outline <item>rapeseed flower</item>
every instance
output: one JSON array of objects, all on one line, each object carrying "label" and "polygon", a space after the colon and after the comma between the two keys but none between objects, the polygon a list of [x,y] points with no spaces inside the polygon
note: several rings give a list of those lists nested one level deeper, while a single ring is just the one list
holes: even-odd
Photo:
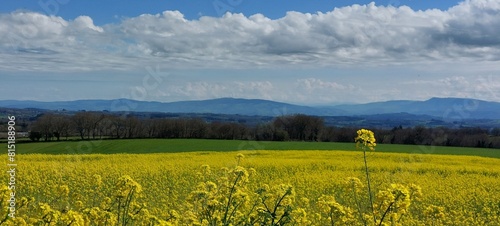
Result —
[{"label": "rapeseed flower", "polygon": [[355,139],[356,144],[359,149],[360,145],[362,149],[367,148],[370,150],[374,150],[376,145],[376,140],[374,134],[371,130],[363,129],[361,129],[357,131],[357,136]]}]

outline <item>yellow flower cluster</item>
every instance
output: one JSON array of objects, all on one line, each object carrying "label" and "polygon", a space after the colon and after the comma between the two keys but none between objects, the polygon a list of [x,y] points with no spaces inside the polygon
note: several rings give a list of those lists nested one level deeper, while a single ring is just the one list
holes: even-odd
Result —
[{"label": "yellow flower cluster", "polygon": [[359,149],[359,147],[363,148],[367,148],[370,150],[374,150],[376,146],[376,141],[374,133],[370,130],[365,129],[361,129],[357,131],[357,136],[355,139],[356,145]]},{"label": "yellow flower cluster", "polygon": [[[370,158],[370,170],[374,199],[374,216],[369,205],[364,181],[357,178],[364,178],[363,159],[359,152],[345,151],[262,151],[225,152],[204,152],[136,155],[132,154],[100,155],[23,155],[18,165],[18,179],[23,182],[16,192],[16,219],[0,217],[2,225],[240,225],[363,225],[373,225],[373,217],[382,225],[500,225],[500,159],[465,156],[453,156],[376,153],[376,158]],[[8,206],[9,191],[6,186],[0,186],[0,206]],[[0,174],[0,183],[7,184],[8,176]],[[7,209],[1,208],[0,216],[7,216]]]},{"label": "yellow flower cluster", "polygon": [[318,205],[320,212],[318,221],[323,225],[340,225],[353,224],[355,219],[353,215],[354,214],[352,209],[344,206],[336,201],[334,196],[328,195],[322,195],[318,200]]}]

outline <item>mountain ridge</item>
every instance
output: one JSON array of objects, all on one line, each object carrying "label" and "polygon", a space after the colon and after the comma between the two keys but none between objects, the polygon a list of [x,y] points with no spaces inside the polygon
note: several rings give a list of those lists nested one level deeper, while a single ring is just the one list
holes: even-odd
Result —
[{"label": "mountain ridge", "polygon": [[424,101],[406,100],[393,100],[360,104],[346,104],[322,107],[316,107],[293,104],[269,100],[225,97],[205,100],[193,100],[169,102],[149,101],[143,101],[127,99],[98,100],[88,99],[84,100],[62,101],[0,100],[0,107],[13,108],[35,108],[51,110],[66,110],[77,111],[81,110],[94,111],[117,111],[150,112],[195,113],[231,114],[248,115],[277,116],[291,114],[304,114],[322,116],[344,116],[367,115],[402,113],[439,117],[445,120],[478,119],[500,119],[500,103],[468,98],[457,98],[453,97],[445,98],[434,97]]}]

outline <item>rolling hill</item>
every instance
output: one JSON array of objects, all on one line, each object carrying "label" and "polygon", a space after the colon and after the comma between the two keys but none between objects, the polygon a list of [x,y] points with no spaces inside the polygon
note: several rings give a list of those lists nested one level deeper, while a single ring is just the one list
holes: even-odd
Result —
[{"label": "rolling hill", "polygon": [[472,99],[458,98],[434,98],[424,101],[399,100],[361,104],[340,105],[325,107],[316,107],[296,105],[273,101],[256,99],[224,98],[206,100],[169,102],[140,101],[127,99],[105,100],[85,100],[49,102],[6,100],[0,101],[0,107],[11,108],[36,108],[40,109],[77,111],[81,110],[94,111],[118,111],[151,112],[192,113],[232,114],[247,115],[275,116],[300,113],[309,115],[326,116],[384,115],[403,113],[414,115],[428,115],[446,121],[458,121],[466,119],[500,119],[500,103]]},{"label": "rolling hill", "polygon": [[491,102],[473,99],[459,98],[432,98],[425,101],[409,101],[401,100],[395,101],[377,102],[365,104],[343,105],[338,105],[333,108],[344,111],[354,115],[390,114],[393,113],[407,113],[417,115],[427,115],[439,118],[446,121],[459,121],[465,119],[500,119],[500,103],[495,102]]},{"label": "rolling hill", "polygon": [[341,115],[347,113],[334,109],[323,109],[305,106],[296,105],[266,100],[253,99],[220,98],[216,99],[193,101],[183,101],[164,103],[166,102],[140,101],[126,99],[104,100],[87,100],[65,101],[48,102],[5,100],[0,102],[0,107],[11,108],[33,108],[53,110],[60,110],[77,111],[81,110],[94,111],[122,111],[145,112],[193,113],[233,114],[248,115],[277,116],[288,114],[295,114],[299,113],[311,115]]}]

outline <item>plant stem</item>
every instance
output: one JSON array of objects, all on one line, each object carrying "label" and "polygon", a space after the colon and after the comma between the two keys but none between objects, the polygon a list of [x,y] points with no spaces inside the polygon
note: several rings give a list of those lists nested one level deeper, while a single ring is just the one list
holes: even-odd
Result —
[{"label": "plant stem", "polygon": [[353,188],[352,188],[353,190],[354,198],[358,208],[358,212],[359,214],[360,220],[362,220],[364,224],[362,225],[366,226],[367,224],[366,220],[363,217],[361,207],[361,203],[358,201],[355,187],[354,182],[353,184]]},{"label": "plant stem", "polygon": [[225,210],[224,217],[223,215],[222,223],[225,225],[229,225],[229,219],[227,218],[228,216],[230,205],[232,200],[233,194],[235,191],[236,186],[242,174],[243,173],[239,172],[236,179],[235,180],[231,188],[229,196]]},{"label": "plant stem", "polygon": [[370,202],[372,214],[374,222],[375,224],[376,222],[376,220],[374,212],[373,199],[371,190],[371,186],[369,174],[367,163],[366,152],[366,148],[364,145],[363,150],[364,160],[366,176],[367,181],[367,185]]},{"label": "plant stem", "polygon": [[398,194],[398,195],[394,200],[388,207],[384,213],[381,219],[379,224],[377,225],[380,226],[381,226],[385,217],[387,214],[388,213],[389,213],[393,204],[395,204],[401,195],[402,194]]}]

